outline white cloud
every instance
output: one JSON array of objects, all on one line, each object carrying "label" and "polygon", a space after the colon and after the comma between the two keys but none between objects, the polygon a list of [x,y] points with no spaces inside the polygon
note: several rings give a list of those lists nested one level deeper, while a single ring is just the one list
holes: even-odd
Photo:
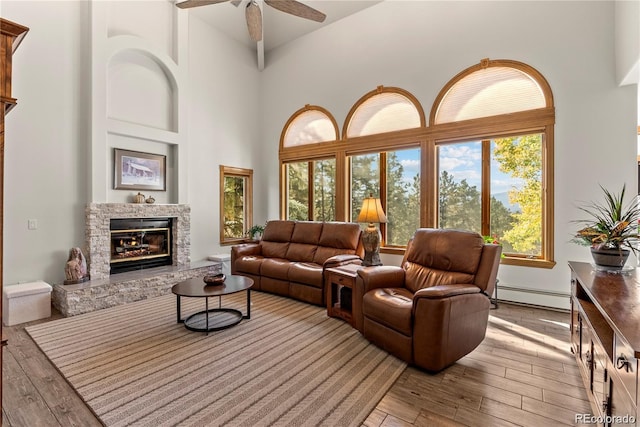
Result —
[{"label": "white cloud", "polygon": [[412,169],[419,169],[420,165],[420,160],[416,159],[403,159],[405,160],[400,160],[400,164],[405,168]]}]

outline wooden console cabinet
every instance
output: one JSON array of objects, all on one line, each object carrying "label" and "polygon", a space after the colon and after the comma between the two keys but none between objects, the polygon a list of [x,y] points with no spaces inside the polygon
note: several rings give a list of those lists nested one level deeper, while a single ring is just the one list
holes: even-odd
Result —
[{"label": "wooden console cabinet", "polygon": [[640,269],[623,273],[616,273],[597,271],[589,263],[569,262],[571,273],[571,349],[575,356],[591,402],[595,422],[601,425],[612,426],[622,425],[629,426],[640,426],[638,419],[639,388],[638,363],[640,356]]}]

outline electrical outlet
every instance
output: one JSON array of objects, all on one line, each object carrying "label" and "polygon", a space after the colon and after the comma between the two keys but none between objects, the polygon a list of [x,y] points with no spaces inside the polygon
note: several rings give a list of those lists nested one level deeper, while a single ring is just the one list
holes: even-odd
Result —
[{"label": "electrical outlet", "polygon": [[31,230],[36,230],[38,227],[38,223],[37,219],[29,219],[28,222],[28,229]]}]

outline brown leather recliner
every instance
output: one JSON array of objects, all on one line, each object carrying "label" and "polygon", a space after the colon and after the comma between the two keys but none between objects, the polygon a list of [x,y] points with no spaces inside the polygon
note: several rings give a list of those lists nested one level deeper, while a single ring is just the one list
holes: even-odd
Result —
[{"label": "brown leather recliner", "polygon": [[494,291],[502,246],[486,244],[479,234],[460,230],[432,229],[417,229],[408,245],[400,267],[385,266],[359,269],[353,299],[353,313],[357,327],[368,340],[405,361],[429,371],[437,372],[450,365],[476,348],[485,337],[490,307],[490,296]]}]

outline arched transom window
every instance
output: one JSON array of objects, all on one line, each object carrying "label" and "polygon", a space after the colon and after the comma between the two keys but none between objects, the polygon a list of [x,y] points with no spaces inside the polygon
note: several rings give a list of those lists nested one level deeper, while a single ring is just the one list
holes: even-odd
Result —
[{"label": "arched transom window", "polygon": [[502,66],[484,68],[474,71],[452,84],[451,88],[447,91],[437,109],[434,124],[446,123],[493,116],[547,107],[543,91],[538,82],[529,75],[518,69]]},{"label": "arched transom window", "polygon": [[370,135],[420,127],[424,123],[421,119],[420,109],[416,105],[417,101],[410,94],[395,88],[385,88],[381,86],[374,91],[366,95],[357,103],[347,119],[347,128],[345,134],[346,138]]}]

